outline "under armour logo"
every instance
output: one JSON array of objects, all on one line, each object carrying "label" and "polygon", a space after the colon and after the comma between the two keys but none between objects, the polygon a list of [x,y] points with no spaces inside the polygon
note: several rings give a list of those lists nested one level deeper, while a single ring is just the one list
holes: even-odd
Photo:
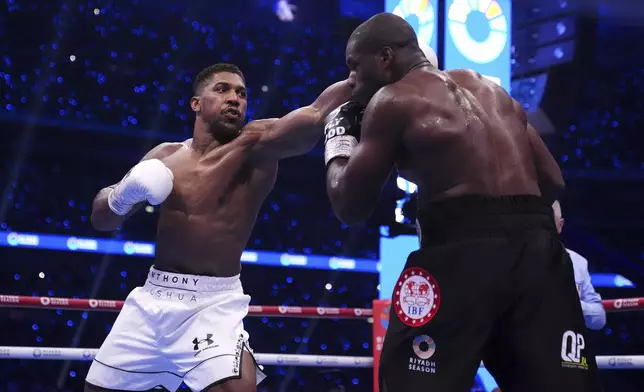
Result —
[{"label": "under armour logo", "polygon": [[194,346],[194,350],[197,351],[199,350],[199,345],[205,342],[208,345],[210,345],[214,343],[215,342],[211,339],[213,335],[211,334],[207,334],[206,338],[201,340],[197,339],[199,338],[194,338],[193,342]]}]

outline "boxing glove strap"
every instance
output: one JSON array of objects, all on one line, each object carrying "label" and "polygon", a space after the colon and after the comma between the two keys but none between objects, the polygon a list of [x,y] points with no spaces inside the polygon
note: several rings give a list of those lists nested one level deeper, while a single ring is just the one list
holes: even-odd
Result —
[{"label": "boxing glove strap", "polygon": [[328,140],[325,145],[325,166],[332,160],[339,157],[349,158],[353,149],[357,146],[358,142],[354,136],[348,135],[343,135],[339,136],[336,136]]},{"label": "boxing glove strap", "polygon": [[123,198],[118,197],[117,193],[117,189],[118,185],[111,190],[108,196],[108,205],[111,211],[117,215],[122,216],[127,215],[131,209],[132,209],[133,205],[124,201]]}]

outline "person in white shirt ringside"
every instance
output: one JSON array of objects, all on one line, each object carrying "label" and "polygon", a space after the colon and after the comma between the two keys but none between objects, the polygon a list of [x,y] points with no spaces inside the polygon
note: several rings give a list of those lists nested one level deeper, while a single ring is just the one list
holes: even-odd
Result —
[{"label": "person in white shirt ringside", "polygon": [[[590,330],[598,330],[604,327],[606,323],[606,313],[603,307],[601,296],[597,293],[592,285],[588,269],[588,261],[584,257],[573,251],[566,248],[570,256],[573,266],[576,285],[579,294],[586,325]],[[564,220],[559,202],[555,200],[553,207],[554,217],[558,232],[561,233],[564,225]]]}]

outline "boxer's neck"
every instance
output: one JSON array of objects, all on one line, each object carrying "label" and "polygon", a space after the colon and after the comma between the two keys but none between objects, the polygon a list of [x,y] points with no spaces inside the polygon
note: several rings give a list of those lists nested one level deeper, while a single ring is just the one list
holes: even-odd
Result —
[{"label": "boxer's neck", "polygon": [[201,121],[196,121],[194,127],[193,134],[193,138],[191,146],[194,151],[204,154],[232,141],[239,135],[239,130],[236,134],[230,133],[229,137],[224,137],[224,131],[221,137],[215,137],[215,132],[212,131],[211,126]]},{"label": "boxer's neck", "polygon": [[432,65],[426,58],[415,55],[410,55],[403,58],[397,68],[398,72],[394,72],[394,76],[396,79],[396,81],[402,79],[406,75],[416,69],[426,65]]}]

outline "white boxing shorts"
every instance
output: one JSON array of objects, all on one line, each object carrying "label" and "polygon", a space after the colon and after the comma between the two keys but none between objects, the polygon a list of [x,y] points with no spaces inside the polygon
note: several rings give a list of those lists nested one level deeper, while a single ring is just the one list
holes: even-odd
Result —
[{"label": "white boxing shorts", "polygon": [[[160,386],[172,391],[177,390],[182,381],[193,391],[200,391],[228,380],[241,377],[243,352],[245,350],[252,354],[248,341],[249,334],[244,330],[243,321],[248,312],[250,297],[244,294],[239,275],[225,278],[171,273],[158,270],[152,267],[144,286],[135,288],[128,296],[115,324],[102,345],[90,368],[86,380],[89,384],[108,389],[135,391],[144,391]],[[255,364],[257,384],[266,377]]]}]

